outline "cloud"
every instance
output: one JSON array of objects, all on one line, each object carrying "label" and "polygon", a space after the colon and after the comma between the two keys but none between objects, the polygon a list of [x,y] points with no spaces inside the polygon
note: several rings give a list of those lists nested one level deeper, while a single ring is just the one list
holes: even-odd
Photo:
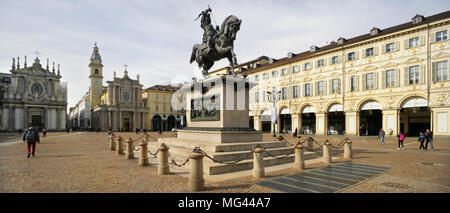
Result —
[{"label": "cloud", "polygon": [[[128,1],[110,0],[97,0],[55,1],[51,0],[31,1],[24,0],[10,1],[0,0],[0,47],[0,72],[8,72],[11,66],[11,58],[19,56],[28,55],[29,60],[35,56],[31,53],[37,49],[41,51],[41,63],[47,58],[61,65],[62,81],[68,82],[69,107],[73,106],[89,89],[89,59],[92,53],[93,43],[97,41],[103,61],[104,82],[112,79],[114,70],[119,77],[123,75],[123,64],[127,63],[130,77],[135,78],[138,73],[145,89],[155,84],[167,83],[175,79],[179,81],[189,80],[193,75],[200,76],[197,65],[188,63],[193,44],[201,42],[203,32],[198,21],[194,22],[197,15],[209,5],[213,8],[213,24],[220,25],[227,15],[233,14],[243,20],[235,45],[238,62],[245,62],[263,55],[276,58],[285,57],[288,52],[296,53],[306,51],[312,45],[322,46],[341,36],[348,38],[367,33],[374,26],[384,28],[407,22],[417,13],[427,16],[441,12],[448,7],[447,1],[439,0],[425,2],[420,0],[404,1],[387,1],[351,0],[333,1],[329,0],[312,1],[276,0],[240,1],[184,0],[186,1],[170,0],[149,1],[141,0]],[[213,66],[212,70],[227,66],[229,62],[224,59]]]}]

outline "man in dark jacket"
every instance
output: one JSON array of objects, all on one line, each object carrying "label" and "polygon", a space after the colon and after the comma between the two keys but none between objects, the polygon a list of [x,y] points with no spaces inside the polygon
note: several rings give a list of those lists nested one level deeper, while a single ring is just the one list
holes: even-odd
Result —
[{"label": "man in dark jacket", "polygon": [[427,128],[425,135],[425,143],[426,141],[425,145],[424,150],[427,150],[428,146],[429,142],[431,146],[431,151],[435,150],[434,149],[433,144],[433,133],[428,129]]},{"label": "man in dark jacket", "polygon": [[29,127],[25,132],[22,140],[27,142],[27,158],[31,157],[30,156],[30,149],[32,149],[31,153],[33,157],[35,156],[36,142],[39,143],[40,143],[39,133],[35,128],[31,127]]}]

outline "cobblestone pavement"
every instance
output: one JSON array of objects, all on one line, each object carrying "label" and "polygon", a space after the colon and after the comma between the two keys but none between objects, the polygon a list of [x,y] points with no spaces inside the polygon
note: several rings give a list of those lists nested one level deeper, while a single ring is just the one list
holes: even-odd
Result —
[{"label": "cobblestone pavement", "polygon": [[[124,155],[120,155],[108,150],[108,146],[106,133],[87,133],[51,133],[37,145],[36,157],[26,159],[26,143],[11,143],[7,145],[0,146],[0,192],[118,192],[122,193],[135,192],[189,192],[187,185],[187,178],[176,175],[158,176],[155,165],[144,167],[138,166],[138,159],[126,160]],[[391,171],[348,188],[342,192],[450,192],[449,170],[450,150],[450,137],[436,137],[434,143],[436,150],[432,152],[418,151],[416,138],[408,138],[405,143],[406,150],[397,150],[395,138],[389,138],[386,145],[379,145],[377,137],[350,137],[353,141],[353,162],[392,167]],[[274,191],[254,184],[257,180],[250,176],[216,183],[206,183],[206,192],[232,193],[239,192],[265,193]],[[345,136],[314,136],[320,143],[327,139],[336,145]],[[297,173],[294,168],[266,174],[266,179],[286,174]],[[141,137],[133,133],[116,133],[124,138],[132,137],[134,139]],[[171,137],[172,132],[166,132],[161,135],[151,133],[151,137]],[[322,162],[312,165],[307,165],[307,170],[325,166]],[[294,143],[300,139],[285,135],[289,142]],[[271,134],[264,134],[264,140],[272,140]],[[332,155],[342,157],[342,150],[338,150]],[[0,137],[0,141],[8,135],[2,133]],[[300,140],[304,140],[307,136],[303,136]]]}]

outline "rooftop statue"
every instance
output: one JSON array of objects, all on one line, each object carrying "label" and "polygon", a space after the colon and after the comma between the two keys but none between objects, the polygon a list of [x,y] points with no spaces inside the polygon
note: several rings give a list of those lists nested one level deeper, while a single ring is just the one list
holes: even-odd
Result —
[{"label": "rooftop statue", "polygon": [[201,27],[204,31],[202,44],[194,44],[190,60],[190,63],[196,61],[199,67],[202,68],[202,74],[207,78],[209,69],[213,66],[215,61],[218,61],[226,57],[230,61],[231,74],[234,74],[234,66],[237,65],[237,60],[234,51],[234,40],[236,39],[236,35],[240,28],[241,22],[236,16],[232,15],[228,16],[223,22],[220,28],[217,25],[215,29],[211,23],[211,19],[210,15],[212,12],[211,7],[200,13],[195,21],[201,18]]}]

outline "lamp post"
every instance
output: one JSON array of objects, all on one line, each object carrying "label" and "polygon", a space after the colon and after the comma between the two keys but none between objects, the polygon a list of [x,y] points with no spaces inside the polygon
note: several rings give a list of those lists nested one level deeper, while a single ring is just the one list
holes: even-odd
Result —
[{"label": "lamp post", "polygon": [[272,92],[268,91],[268,101],[272,103],[273,103],[272,113],[272,117],[273,133],[272,137],[276,137],[276,129],[275,125],[277,120],[276,108],[276,104],[280,99],[281,95],[281,91],[276,92],[276,89],[274,88],[272,88]]}]

